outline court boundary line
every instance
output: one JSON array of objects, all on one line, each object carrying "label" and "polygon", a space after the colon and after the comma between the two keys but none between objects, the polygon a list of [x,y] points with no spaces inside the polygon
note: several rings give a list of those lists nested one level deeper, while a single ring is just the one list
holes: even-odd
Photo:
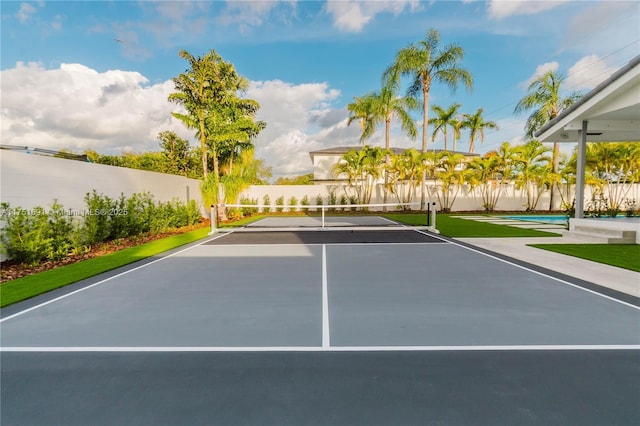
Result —
[{"label": "court boundary line", "polygon": [[284,346],[262,347],[247,346],[229,347],[195,346],[159,346],[143,347],[127,346],[53,347],[0,347],[0,352],[39,352],[43,353],[98,352],[394,352],[408,352],[421,351],[428,352],[451,351],[465,352],[472,351],[594,351],[640,350],[640,344],[618,345],[610,345],[444,345],[422,346],[331,346],[327,347],[319,346]]},{"label": "court boundary line", "polygon": [[226,232],[213,237],[170,254],[131,269],[122,272],[89,285],[36,305],[2,318],[0,318],[0,323],[4,322],[50,304],[61,300],[81,292],[97,286],[130,273],[154,264],[199,246],[213,240],[229,235],[232,232]]},{"label": "court boundary line", "polygon": [[[472,247],[469,247],[456,241],[452,238],[449,242],[454,245],[462,248],[482,255],[533,273],[542,276],[546,277],[561,283],[584,291],[638,310],[640,310],[640,306],[635,305],[601,293],[578,285],[557,277],[555,277],[544,272],[538,271],[526,266],[520,265],[512,261],[501,258],[493,254],[487,253]],[[420,230],[414,230],[416,232],[446,241],[448,241],[437,235],[433,235]]]},{"label": "court boundary line", "polygon": [[322,247],[322,348],[330,348],[330,335],[329,312],[328,289],[327,267],[326,244],[323,244]]}]

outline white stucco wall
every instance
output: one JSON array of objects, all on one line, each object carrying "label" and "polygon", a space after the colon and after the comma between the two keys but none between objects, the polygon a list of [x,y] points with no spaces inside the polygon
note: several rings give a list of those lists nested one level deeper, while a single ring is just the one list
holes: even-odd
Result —
[{"label": "white stucco wall", "polygon": [[9,203],[13,207],[28,209],[38,206],[45,208],[56,199],[67,209],[81,210],[85,208],[84,195],[93,190],[113,198],[119,197],[122,192],[126,196],[147,191],[151,193],[156,201],[170,201],[174,199],[185,201],[194,200],[201,205],[200,181],[184,177],[65,159],[4,150],[0,150],[0,201]]},{"label": "white stucco wall", "polygon": [[[275,206],[276,198],[284,196],[285,205],[289,204],[290,197],[295,196],[299,203],[306,194],[311,205],[316,204],[316,196],[322,196],[324,205],[328,204],[330,191],[335,191],[338,202],[343,194],[349,195],[354,193],[352,188],[345,184],[317,184],[313,185],[256,185],[249,187],[240,196],[258,200],[258,204],[262,204],[264,196],[268,194],[272,206]],[[495,211],[524,211],[526,204],[526,196],[511,183],[505,186],[496,206]],[[452,207],[452,211],[483,211],[482,198],[478,189],[471,192],[469,186],[462,187]],[[437,190],[432,182],[427,182],[427,201],[436,202],[439,210],[441,207],[435,194]],[[548,210],[550,193],[546,191],[539,199],[536,210]],[[372,197],[371,203],[383,203],[383,184],[378,184]],[[636,184],[630,190],[627,197],[636,200],[637,205],[640,205],[640,185]],[[585,204],[592,200],[591,188],[587,187],[585,191]],[[393,203],[398,202],[394,196],[390,194],[387,203]],[[420,202],[420,194],[418,191],[411,202]],[[560,197],[557,196],[555,209],[560,209]]]}]

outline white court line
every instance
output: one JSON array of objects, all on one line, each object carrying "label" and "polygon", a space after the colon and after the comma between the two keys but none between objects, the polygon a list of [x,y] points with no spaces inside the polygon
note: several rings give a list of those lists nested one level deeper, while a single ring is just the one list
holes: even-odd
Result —
[{"label": "white court line", "polygon": [[127,274],[146,267],[179,254],[206,243],[230,234],[233,230],[216,236],[200,243],[191,246],[166,256],[160,258],[145,264],[110,277],[90,285],[66,294],[42,303],[32,307],[0,319],[0,323],[19,316],[34,310],[58,301],[66,298],[104,283]]},{"label": "white court line", "polygon": [[322,348],[330,348],[330,337],[329,318],[328,295],[327,267],[326,258],[326,245],[323,245],[322,248]]},{"label": "white court line", "polygon": [[[571,283],[567,281],[547,274],[515,263],[481,251],[461,244],[452,239],[452,241],[447,241],[454,245],[462,248],[510,265],[533,273],[542,276],[549,278],[556,281],[573,287],[581,290],[601,297],[624,305],[640,311],[640,307],[606,295],[590,289]],[[435,238],[443,239],[435,235],[430,234],[420,230],[415,231]]]},{"label": "white court line", "polygon": [[0,347],[0,352],[41,352],[45,353],[54,352],[391,352],[395,351],[400,352],[423,351],[427,352],[450,351],[574,351],[581,350],[586,351],[595,350],[602,351],[625,350],[640,350],[640,345],[450,345],[446,346],[332,346],[326,347],[310,346],[243,347],[218,347],[198,346],[154,347],[102,347],[98,346],[84,347]]}]

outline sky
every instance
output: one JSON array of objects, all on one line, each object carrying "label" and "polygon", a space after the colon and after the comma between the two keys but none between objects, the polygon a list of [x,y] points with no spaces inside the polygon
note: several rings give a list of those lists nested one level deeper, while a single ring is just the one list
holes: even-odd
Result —
[{"label": "sky", "polygon": [[[465,50],[460,66],[471,72],[474,82],[472,91],[461,87],[455,91],[434,82],[428,104],[446,107],[460,102],[460,112],[473,113],[483,107],[485,120],[495,121],[500,129],[485,131],[484,143],[476,143],[476,151],[482,154],[497,148],[502,142],[523,143],[527,113],[514,114],[514,106],[526,95],[529,82],[550,69],[566,75],[565,93],[590,90],[640,53],[640,1],[421,1],[413,0],[379,1],[332,0],[322,1],[4,1],[0,2],[1,35],[0,74],[1,144],[60,150],[65,149],[80,153],[89,148],[103,154],[160,150],[157,134],[168,129],[197,145],[194,133],[170,115],[180,108],[166,99],[175,90],[172,79],[189,67],[177,54],[182,48],[199,57],[214,49],[251,83],[244,96],[258,101],[261,106],[257,118],[267,122],[267,128],[255,139],[256,155],[272,168],[274,178],[312,172],[310,151],[340,146],[359,146],[360,131],[356,121],[349,126],[347,106],[356,97],[380,89],[383,71],[392,64],[398,50],[423,39],[431,27],[441,32],[441,46],[457,44]],[[414,141],[393,125],[391,146],[421,148],[420,134]],[[380,127],[367,143],[372,146],[384,146],[384,127]],[[457,150],[467,151],[469,134],[463,133]],[[442,137],[437,138],[430,148],[443,149]],[[420,111],[413,115],[418,126],[423,122]]]}]

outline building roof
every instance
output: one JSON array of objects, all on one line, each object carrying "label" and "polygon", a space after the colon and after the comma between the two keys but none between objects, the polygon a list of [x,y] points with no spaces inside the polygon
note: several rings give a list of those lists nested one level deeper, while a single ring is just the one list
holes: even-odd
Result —
[{"label": "building roof", "polygon": [[591,91],[586,94],[571,106],[541,128],[535,135],[542,142],[579,142],[583,121],[588,121],[587,136],[587,141],[603,142],[608,141],[640,141],[640,55],[638,55]]}]

